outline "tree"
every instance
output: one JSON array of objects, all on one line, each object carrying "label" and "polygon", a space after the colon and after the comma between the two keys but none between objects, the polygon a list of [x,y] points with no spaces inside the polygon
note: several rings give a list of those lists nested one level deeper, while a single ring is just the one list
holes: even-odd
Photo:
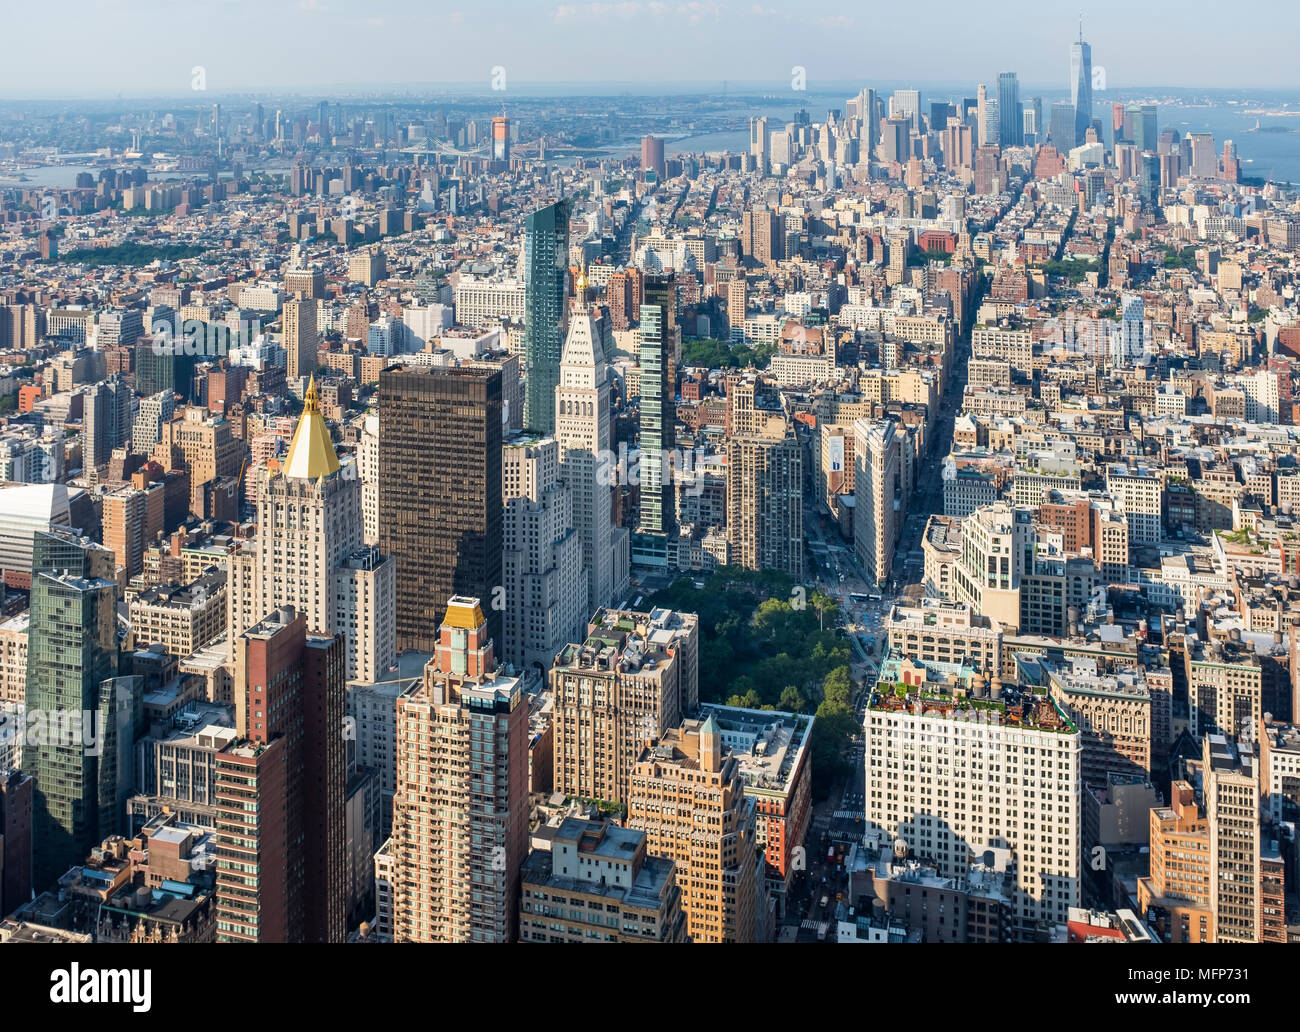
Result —
[{"label": "tree", "polygon": [[820,590],[814,590],[810,599],[811,605],[818,614],[819,620],[819,630],[825,630],[824,618],[827,613],[835,614],[838,610],[838,604],[829,596]]},{"label": "tree", "polygon": [[803,712],[806,701],[799,688],[793,685],[788,685],[781,693],[777,705],[780,710],[791,712]]}]

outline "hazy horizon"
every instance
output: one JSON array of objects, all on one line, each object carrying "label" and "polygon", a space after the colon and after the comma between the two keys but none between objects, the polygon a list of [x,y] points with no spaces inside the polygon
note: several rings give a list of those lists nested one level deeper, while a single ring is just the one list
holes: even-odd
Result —
[{"label": "hazy horizon", "polygon": [[[789,92],[793,67],[804,68],[810,95],[843,83],[927,85],[915,72],[944,70],[932,84],[970,89],[1004,71],[1017,71],[1024,89],[1061,90],[1068,85],[1068,51],[1078,32],[1078,8],[1044,14],[1041,4],[1014,2],[995,7],[936,0],[919,17],[913,7],[864,8],[844,0],[738,2],[655,0],[573,3],[480,0],[423,4],[408,0],[370,0],[362,7],[326,0],[223,0],[190,7],[149,0],[52,0],[8,12],[5,23],[13,42],[0,69],[0,99],[174,98],[193,94],[193,68],[202,67],[208,96],[310,91],[317,93],[411,91],[487,92],[495,68],[505,69],[506,88],[539,95],[562,86],[627,91],[678,84],[708,89],[728,80],[738,89]],[[1084,9],[1084,35],[1110,89],[1300,90],[1293,57],[1300,34],[1292,5],[1273,0],[1252,4],[1250,19],[1226,20],[1217,5],[1190,3],[1176,14],[1105,0]]]}]

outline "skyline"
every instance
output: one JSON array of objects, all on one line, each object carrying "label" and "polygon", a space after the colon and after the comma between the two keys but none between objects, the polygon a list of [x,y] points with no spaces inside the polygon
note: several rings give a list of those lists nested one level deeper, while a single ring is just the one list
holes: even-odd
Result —
[{"label": "skyline", "polygon": [[[1067,88],[1069,45],[1078,37],[1078,9],[1043,15],[1037,5],[1022,3],[977,12],[946,0],[934,6],[920,32],[905,8],[864,12],[847,3],[720,3],[709,0],[521,4],[505,0],[424,6],[404,0],[375,0],[362,16],[326,0],[253,4],[248,0],[222,0],[217,18],[151,1],[127,7],[121,0],[97,0],[98,20],[66,18],[67,0],[10,14],[15,38],[59,36],[64,46],[83,52],[87,59],[60,67],[58,88],[30,85],[49,80],[48,50],[41,47],[14,47],[0,71],[0,98],[166,96],[190,93],[193,68],[204,67],[208,95],[287,89],[306,90],[488,84],[495,67],[506,69],[506,87],[583,83],[615,85],[735,81],[788,86],[794,66],[805,68],[810,93],[835,82],[908,81],[918,48],[950,83],[994,81],[999,71],[1015,70],[1026,87]],[[1083,36],[1112,88],[1300,89],[1290,58],[1297,32],[1254,33],[1233,24],[1205,34],[1197,16],[1175,21],[1110,0],[1083,10]],[[1291,23],[1286,5],[1272,1],[1256,5],[1254,25]],[[731,45],[740,29],[745,30],[745,47]],[[804,38],[791,38],[796,25],[807,26]],[[142,55],[140,60],[121,62],[122,53]],[[635,46],[612,45],[629,37]]]}]

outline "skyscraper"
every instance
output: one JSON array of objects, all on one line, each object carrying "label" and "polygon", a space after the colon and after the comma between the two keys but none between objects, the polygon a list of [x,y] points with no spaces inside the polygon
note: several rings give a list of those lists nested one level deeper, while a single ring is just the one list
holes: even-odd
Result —
[{"label": "skyscraper", "polygon": [[855,485],[854,538],[856,551],[870,578],[880,585],[889,579],[892,570],[897,533],[894,504],[900,459],[900,449],[894,419],[887,419],[876,422],[861,418],[854,425]]},{"label": "skyscraper", "polygon": [[494,161],[508,164],[510,159],[509,121],[505,114],[492,118],[492,157]]},{"label": "skyscraper", "polygon": [[317,302],[312,299],[296,299],[285,302],[283,306],[283,337],[286,356],[286,375],[291,378],[300,378],[311,374],[318,364]]},{"label": "skyscraper", "polygon": [[671,532],[673,516],[671,487],[665,469],[675,442],[675,417],[673,372],[675,355],[680,347],[680,333],[677,323],[675,275],[647,275],[644,288],[645,300],[640,313],[640,508],[639,531],[644,535],[664,537]]},{"label": "skyscraper", "polygon": [[552,438],[522,433],[510,439],[503,448],[502,475],[505,508],[503,522],[503,584],[505,588],[503,660],[521,671],[530,669],[542,678],[560,647],[581,637],[589,614],[581,537],[574,529],[574,507],[572,491],[560,477],[559,444]]},{"label": "skyscraper", "polygon": [[568,258],[568,227],[572,201],[563,199],[529,214],[525,226],[524,253],[526,306],[523,350],[525,369],[524,426],[544,435],[555,432],[554,402],[565,331],[566,311],[565,299]]},{"label": "skyscraper", "polygon": [[306,391],[304,408],[281,471],[263,474],[258,486],[258,533],[246,552],[232,556],[229,642],[236,643],[238,636],[276,609],[291,605],[304,616],[308,629],[316,634],[344,636],[348,679],[376,680],[395,660],[395,622],[396,562],[365,545],[361,479],[349,458],[347,467],[339,463],[319,403],[314,378]]},{"label": "skyscraper", "polygon": [[1068,154],[1069,150],[1076,146],[1077,132],[1075,121],[1075,109],[1069,101],[1059,101],[1052,104],[1049,127],[1049,137],[1054,146],[1063,154]]},{"label": "skyscraper", "polygon": [[626,590],[629,573],[628,532],[614,525],[612,515],[611,384],[604,346],[604,318],[579,310],[571,318],[561,364],[560,382],[556,390],[556,432],[562,476],[573,495],[574,527],[580,538],[587,583],[588,610],[617,601]]},{"label": "skyscraper", "polygon": [[802,579],[804,570],[802,447],[783,416],[771,416],[759,432],[729,438],[726,447],[727,536],[731,546],[733,563],[754,570],[776,569],[787,573],[797,581]]},{"label": "skyscraper", "polygon": [[1092,122],[1092,82],[1091,49],[1089,44],[1082,39],[1082,18],[1080,18],[1079,39],[1070,46],[1070,79],[1071,101],[1075,114],[1075,124],[1074,141],[1068,144],[1063,141],[1054,141],[1059,149],[1066,150],[1085,142],[1086,133]]},{"label": "skyscraper", "polygon": [[454,596],[446,600],[434,658],[426,666],[422,680],[397,699],[397,778],[392,837],[394,936],[398,942],[509,942],[517,935],[519,878],[528,847],[528,706],[518,678],[503,676],[497,668],[487,622],[477,599]]},{"label": "skyscraper", "polygon": [[1002,148],[1023,145],[1023,108],[1020,101],[1018,80],[1015,72],[1002,72],[998,78],[998,97],[999,141]]},{"label": "skyscraper", "polygon": [[346,931],[345,809],[346,787],[344,648],[341,636],[321,637],[307,634],[305,616],[290,607],[279,609],[239,636],[235,644],[236,737],[214,756],[217,939],[226,942],[342,942]]},{"label": "skyscraper", "polygon": [[119,678],[115,606],[117,594],[113,552],[68,531],[54,530],[34,533],[26,694],[27,714],[61,718],[24,748],[23,769],[35,777],[33,884],[44,889],[104,838],[119,831],[133,767],[117,765],[121,744],[130,757],[141,716],[137,678]]},{"label": "skyscraper", "polygon": [[[398,650],[434,651],[447,597],[462,594],[493,600],[502,581],[502,392],[500,371],[482,367],[421,368],[412,366],[387,368],[380,375],[379,477],[380,549],[396,561],[396,638]],[[501,611],[493,605],[488,612],[488,635],[499,642],[503,631]]]},{"label": "skyscraper", "polygon": [[641,166],[643,171],[653,171],[659,181],[664,180],[666,173],[664,151],[664,140],[653,136],[647,136],[642,139],[641,158]]}]

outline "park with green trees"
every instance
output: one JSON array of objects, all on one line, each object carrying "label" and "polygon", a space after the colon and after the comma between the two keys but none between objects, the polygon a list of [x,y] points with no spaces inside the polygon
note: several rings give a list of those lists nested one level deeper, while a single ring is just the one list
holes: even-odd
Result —
[{"label": "park with green trees", "polygon": [[855,685],[850,674],[851,646],[836,630],[836,602],[819,591],[810,591],[782,573],[723,567],[708,575],[701,590],[689,577],[680,578],[654,596],[652,605],[698,613],[700,624],[699,686],[701,700],[751,708],[814,714],[817,718],[811,743],[814,798],[825,798],[833,781],[848,771],[847,755],[851,740],[859,729],[854,708]]}]

